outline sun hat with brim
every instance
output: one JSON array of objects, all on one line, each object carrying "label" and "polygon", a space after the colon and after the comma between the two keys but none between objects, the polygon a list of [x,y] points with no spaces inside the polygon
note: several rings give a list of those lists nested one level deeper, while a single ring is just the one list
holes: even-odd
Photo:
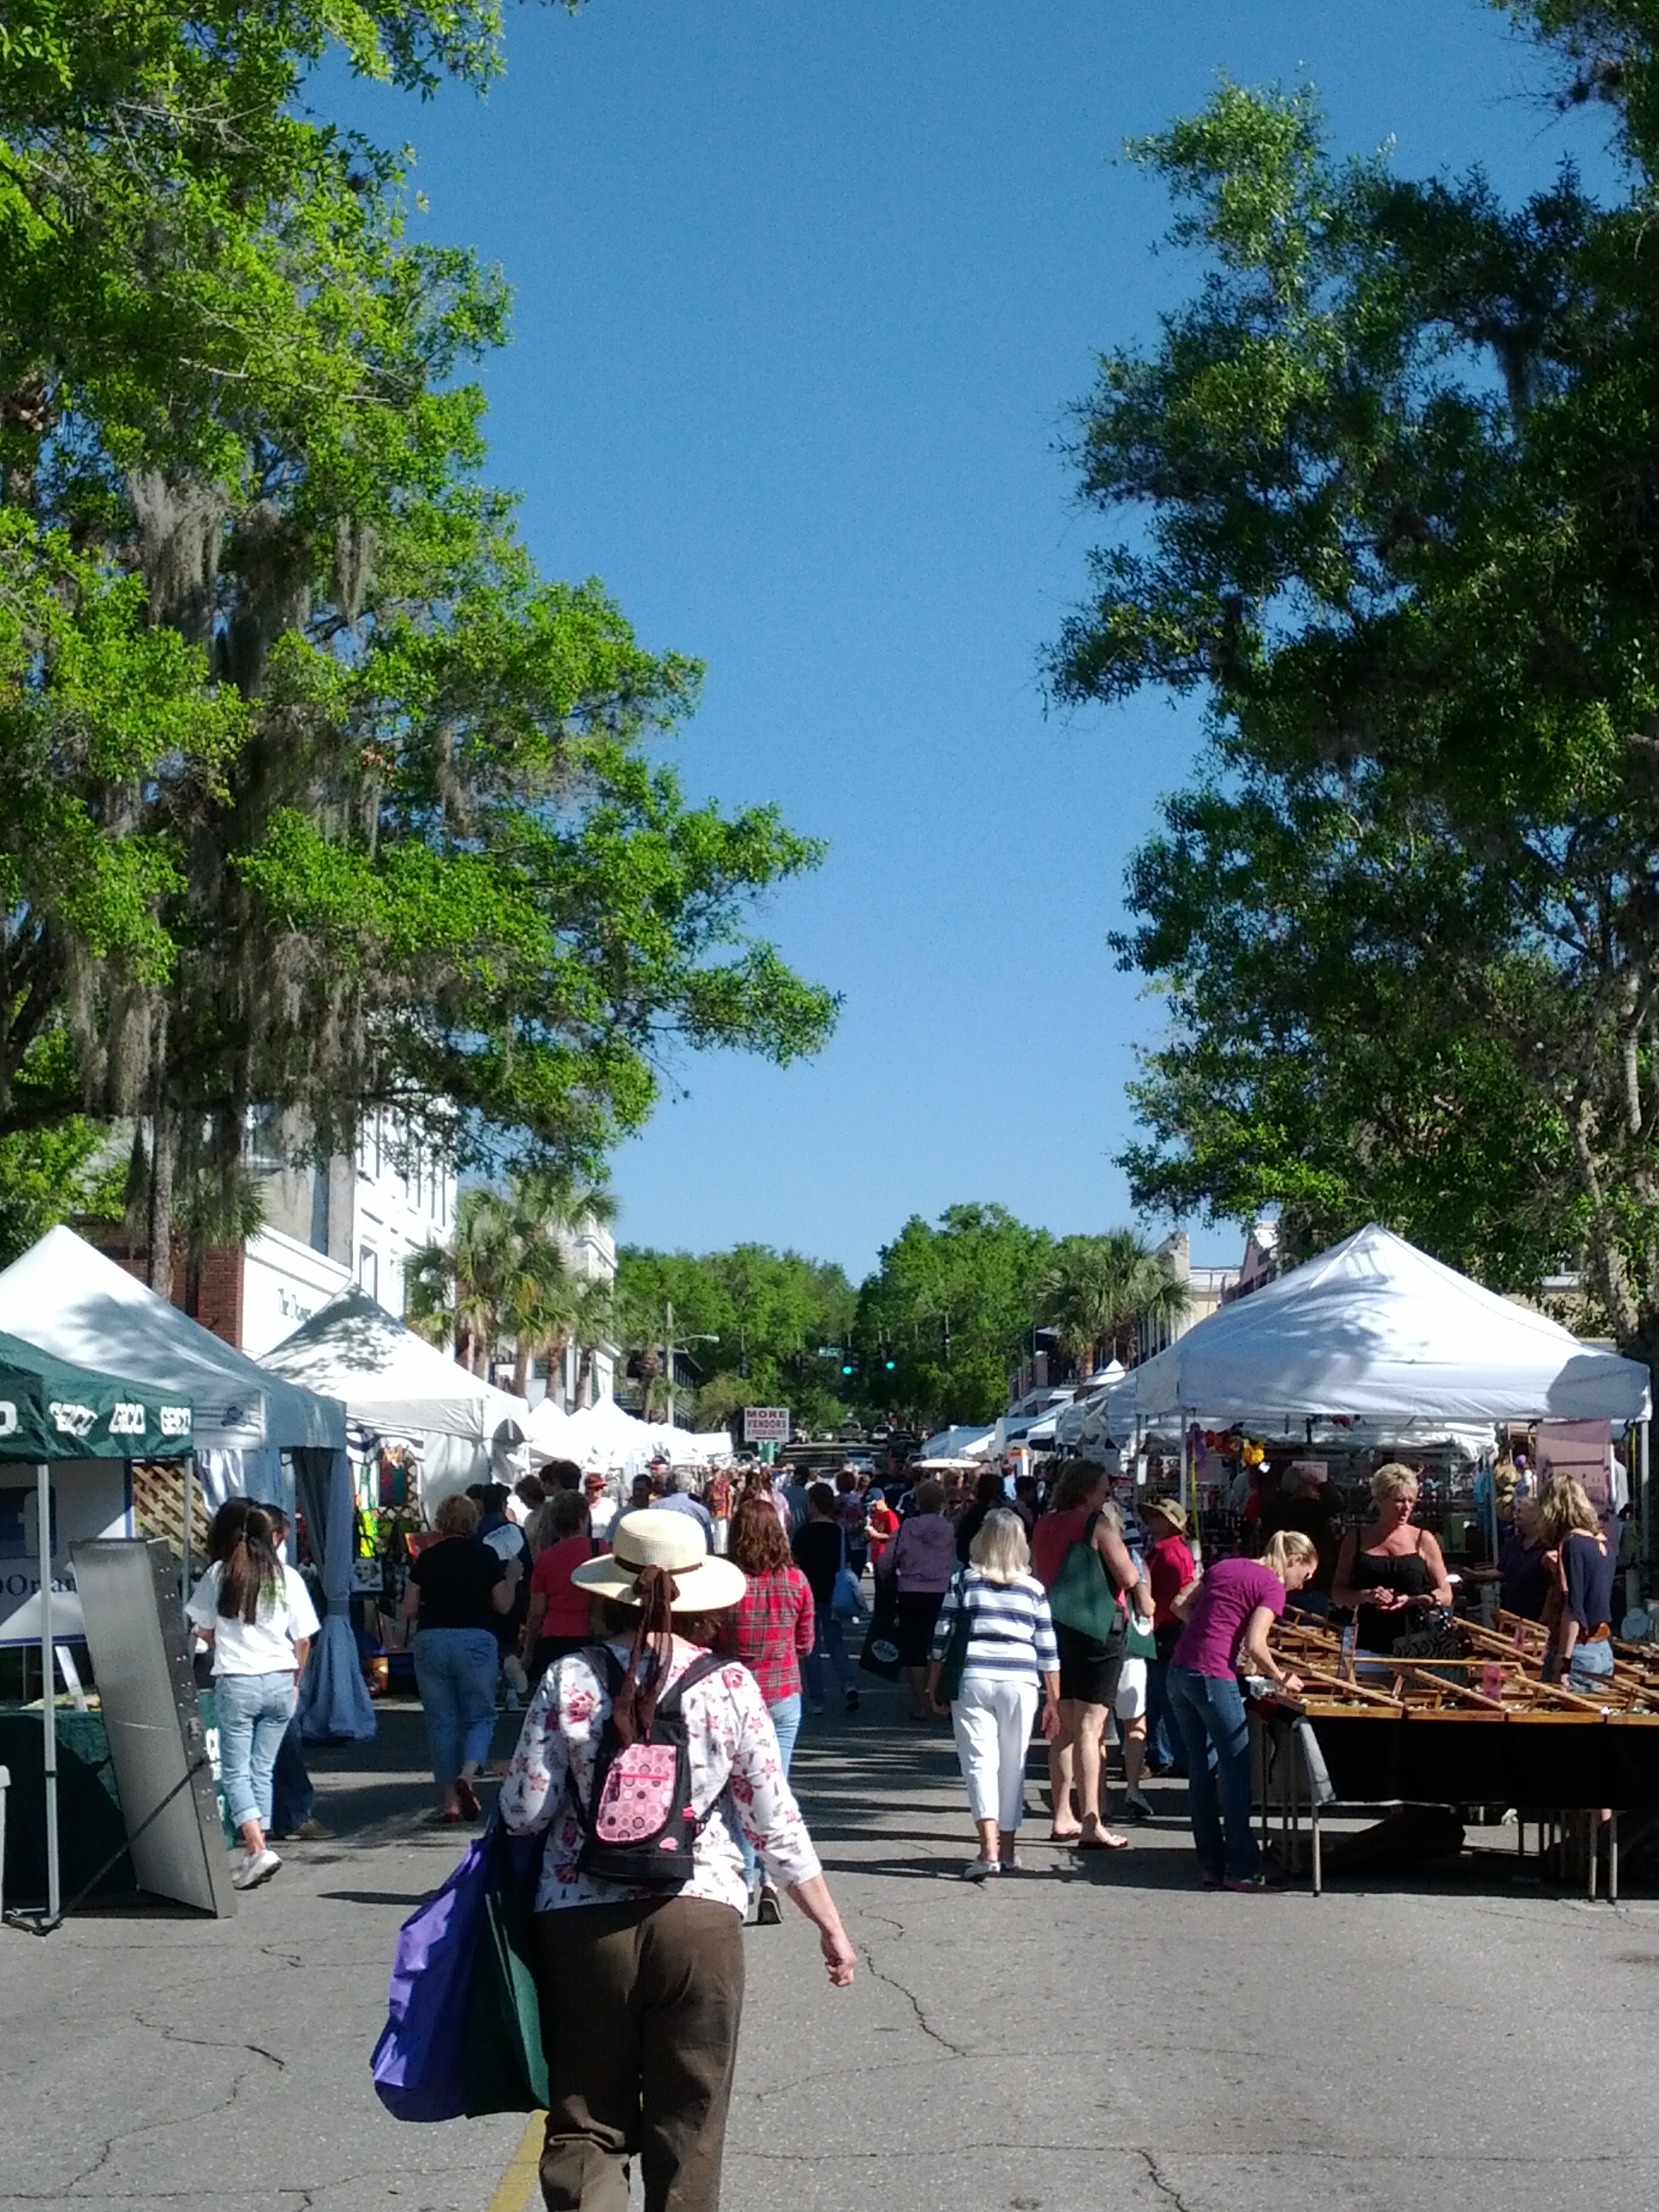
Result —
[{"label": "sun hat with brim", "polygon": [[739,1601],[746,1588],[746,1578],[739,1569],[725,1559],[708,1556],[702,1530],[692,1515],[678,1511],[643,1509],[622,1516],[611,1532],[611,1551],[573,1570],[572,1584],[626,1604],[636,1602],[635,1589],[638,1575],[647,1567],[658,1567],[674,1577],[676,1609],[689,1613],[721,1610]]},{"label": "sun hat with brim", "polygon": [[1164,1518],[1177,1533],[1185,1534],[1188,1518],[1184,1507],[1176,1500],[1166,1498],[1149,1500],[1141,1509],[1142,1517],[1155,1513]]}]

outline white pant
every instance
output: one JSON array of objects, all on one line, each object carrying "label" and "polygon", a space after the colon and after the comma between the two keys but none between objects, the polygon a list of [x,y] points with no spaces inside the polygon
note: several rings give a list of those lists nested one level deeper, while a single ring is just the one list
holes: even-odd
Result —
[{"label": "white pant", "polygon": [[972,1814],[975,1822],[995,1819],[1000,1830],[1012,1832],[1019,1827],[1024,1815],[1026,1758],[1038,1700],[1038,1686],[1034,1680],[965,1674],[951,1709],[953,1730]]}]

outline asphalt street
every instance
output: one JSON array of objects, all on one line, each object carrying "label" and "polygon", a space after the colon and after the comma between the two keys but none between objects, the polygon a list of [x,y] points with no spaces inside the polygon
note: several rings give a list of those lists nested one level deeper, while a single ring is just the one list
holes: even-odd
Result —
[{"label": "asphalt street", "polygon": [[[1101,2206],[1205,2212],[1459,2206],[1465,2212],[1641,2205],[1659,2197],[1659,2106],[1651,2082],[1659,2002],[1659,1900],[1593,1905],[1552,1893],[1517,1870],[1504,1846],[1449,1879],[1247,1899],[1197,1890],[1176,1784],[1152,1785],[1161,1818],[1122,1857],[1091,1860],[1028,1839],[1025,1870],[976,1890],[957,1881],[970,1836],[947,1733],[908,1729],[885,1692],[856,1717],[807,1723],[796,1779],[863,1968],[851,1992],[830,1990],[804,1922],[749,1934],[750,1991],[726,2163],[726,2212],[812,2212],[877,2202],[912,2212],[1093,2212]],[[388,1710],[379,1744],[319,1756],[320,1813],[342,1831],[337,1843],[289,1848],[283,1874],[224,1923],[130,1913],[78,1917],[49,1938],[0,1931],[0,2033],[5,2053],[0,2212],[47,2203],[240,2212],[520,2212],[533,2185],[516,2116],[425,2129],[394,2124],[374,2100],[367,2075],[397,1925],[453,1863],[455,1833],[426,1826],[419,1716]]]}]

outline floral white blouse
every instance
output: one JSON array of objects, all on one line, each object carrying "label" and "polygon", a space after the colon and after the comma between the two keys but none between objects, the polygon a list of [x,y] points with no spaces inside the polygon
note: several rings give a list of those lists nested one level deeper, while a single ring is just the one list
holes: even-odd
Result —
[{"label": "floral white blouse", "polygon": [[[713,1808],[694,1845],[695,1874],[675,1894],[725,1904],[741,1915],[747,1910],[747,1883],[730,1820],[733,1814],[776,1885],[787,1887],[820,1873],[820,1863],[783,1771],[774,1727],[753,1674],[735,1659],[691,1686],[684,1696],[693,1809]],[[498,1802],[507,1829],[521,1834],[550,1827],[537,1892],[536,1911],[662,1896],[662,1891],[589,1878],[577,1869],[584,1834],[566,1785],[571,1782],[584,1804],[590,1801],[597,1747],[611,1705],[607,1686],[580,1652],[568,1655],[549,1668],[528,1711]],[[698,1655],[677,1644],[668,1671],[672,1684]],[[628,1646],[612,1646],[625,1663]]]}]

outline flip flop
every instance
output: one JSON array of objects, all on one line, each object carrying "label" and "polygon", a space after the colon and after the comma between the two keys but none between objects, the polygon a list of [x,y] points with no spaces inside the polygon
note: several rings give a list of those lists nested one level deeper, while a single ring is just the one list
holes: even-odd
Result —
[{"label": "flip flop", "polygon": [[1074,1848],[1083,1850],[1121,1851],[1129,1848],[1129,1838],[1106,1832],[1093,1838],[1080,1838],[1075,1840]]},{"label": "flip flop", "polygon": [[1052,1844],[1076,1844],[1082,1836],[1082,1830],[1061,1832],[1051,1829],[1047,1839]]}]

